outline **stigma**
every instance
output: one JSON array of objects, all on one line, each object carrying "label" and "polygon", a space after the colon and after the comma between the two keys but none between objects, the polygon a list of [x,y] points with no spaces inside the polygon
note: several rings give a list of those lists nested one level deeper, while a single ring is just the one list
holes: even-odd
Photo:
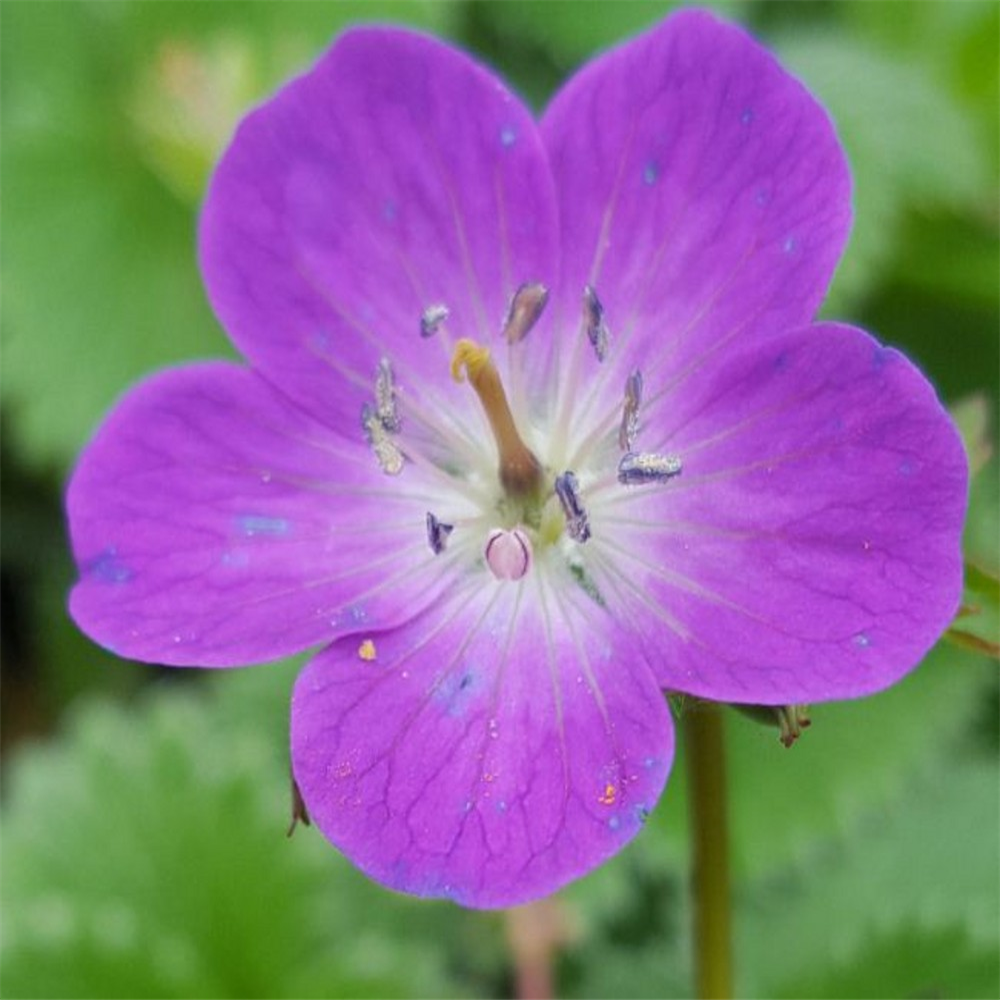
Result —
[{"label": "stigma", "polygon": [[543,474],[541,463],[523,441],[516,426],[499,373],[487,349],[466,337],[457,342],[451,362],[451,375],[457,382],[468,381],[478,396],[488,419],[498,449],[499,461],[498,476],[506,493],[511,497],[524,498],[538,495],[542,488]]}]

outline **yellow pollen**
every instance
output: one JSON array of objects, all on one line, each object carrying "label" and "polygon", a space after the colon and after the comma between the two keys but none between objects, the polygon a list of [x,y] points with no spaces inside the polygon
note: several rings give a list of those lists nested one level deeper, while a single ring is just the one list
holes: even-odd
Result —
[{"label": "yellow pollen", "polygon": [[369,638],[362,641],[358,648],[358,657],[365,662],[369,662],[374,661],[377,657],[377,652],[375,644],[373,640]]},{"label": "yellow pollen", "polygon": [[450,365],[451,376],[459,383],[467,379],[479,398],[491,427],[499,453],[499,478],[508,495],[521,497],[535,495],[540,491],[543,471],[538,460],[521,438],[514,421],[498,370],[492,360],[488,349],[467,338],[462,338],[457,342]]},{"label": "yellow pollen", "polygon": [[616,798],[616,789],[615,785],[611,783],[607,783],[602,795],[598,799],[599,804],[606,805],[614,805]]}]

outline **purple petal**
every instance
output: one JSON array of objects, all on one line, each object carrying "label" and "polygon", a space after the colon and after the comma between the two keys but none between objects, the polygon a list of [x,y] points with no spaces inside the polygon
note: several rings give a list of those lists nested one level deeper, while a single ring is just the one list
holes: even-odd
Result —
[{"label": "purple petal", "polygon": [[[201,262],[212,305],[230,335],[254,366],[320,419],[354,421],[380,356],[390,358],[402,382],[414,388],[447,382],[451,345],[460,335],[487,340],[498,335],[510,296],[523,281],[552,282],[556,264],[554,195],[543,148],[531,115],[494,77],[464,55],[430,38],[399,30],[363,29],[344,34],[311,72],[293,82],[243,122],[213,178],[200,225]],[[441,304],[451,313],[443,329],[427,340],[420,335],[422,313]],[[545,316],[530,338],[547,336]]]},{"label": "purple petal", "polygon": [[568,327],[577,320],[584,285],[594,286],[605,308],[611,350],[601,372],[617,392],[634,366],[653,379],[661,369],[676,373],[739,338],[797,327],[812,320],[842,251],[850,226],[849,177],[843,155],[826,112],[770,55],[743,32],[699,11],[676,13],[652,31],[586,66],[556,97],[541,122],[559,197],[564,268],[553,304]]},{"label": "purple petal", "polygon": [[904,357],[852,327],[823,324],[730,350],[723,364],[701,370],[652,401],[645,439],[649,449],[681,458],[682,474],[664,485],[637,487],[607,507],[607,523],[594,519],[593,539],[609,538],[620,577],[615,587],[631,593],[634,625],[659,652],[659,677],[665,687],[721,700],[790,703],[859,696],[886,687],[916,665],[949,622],[958,607],[962,578],[960,542],[967,492],[967,463],[958,434],[925,379]]},{"label": "purple petal", "polygon": [[433,611],[368,643],[346,638],[319,655],[300,675],[293,695],[291,736],[294,773],[311,816],[325,835],[370,876],[396,889],[426,896],[444,896],[473,907],[507,907],[549,893],[615,854],[637,831],[661,793],[672,758],[672,724],[663,698],[640,649],[604,610],[534,572],[520,584],[475,582]]},{"label": "purple petal", "polygon": [[69,486],[67,502],[73,548],[82,576],[71,597],[71,612],[84,632],[125,657],[171,664],[230,666],[286,655],[359,628],[387,627],[405,619],[430,599],[450,564],[448,554],[435,558],[426,539],[426,497],[435,487],[412,468],[399,478],[384,477],[358,431],[354,441],[339,437],[289,404],[254,372],[219,362],[178,369],[154,377],[132,390],[112,413],[82,457]]}]

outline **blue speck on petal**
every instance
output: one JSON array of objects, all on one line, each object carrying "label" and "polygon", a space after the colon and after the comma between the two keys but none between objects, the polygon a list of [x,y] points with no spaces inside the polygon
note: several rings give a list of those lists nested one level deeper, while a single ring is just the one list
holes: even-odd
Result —
[{"label": "blue speck on petal", "polygon": [[752,123],[754,119],[754,113],[752,108],[747,108],[743,110],[740,119],[741,123],[746,126]]},{"label": "blue speck on petal", "polygon": [[461,671],[453,671],[441,681],[434,694],[435,699],[442,705],[449,716],[457,717],[464,714],[475,694],[476,682],[476,675],[472,669],[466,669]]},{"label": "blue speck on petal", "polygon": [[132,570],[118,559],[116,546],[110,546],[104,550],[85,567],[85,572],[92,577],[100,582],[114,584],[122,584],[128,582],[133,576]]},{"label": "blue speck on petal", "polygon": [[608,824],[609,828],[613,830],[619,830],[621,823],[620,817],[616,815],[609,817]]},{"label": "blue speck on petal", "polygon": [[496,806],[497,811],[503,813],[507,812],[507,802],[502,799],[497,801]]},{"label": "blue speck on petal", "polygon": [[899,463],[898,470],[901,475],[908,476],[912,475],[915,470],[915,463],[909,458],[905,458]]},{"label": "blue speck on petal", "polygon": [[797,250],[798,246],[798,242],[794,236],[789,236],[783,241],[782,248],[783,252],[787,254],[791,254]]},{"label": "blue speck on petal", "polygon": [[855,645],[861,648],[867,648],[871,646],[872,641],[869,635],[866,632],[862,631],[854,635],[853,640]]},{"label": "blue speck on petal", "polygon": [[309,346],[320,353],[324,353],[329,349],[330,343],[330,337],[326,330],[320,329],[310,334],[308,340]]},{"label": "blue speck on petal", "polygon": [[338,630],[345,629],[349,630],[358,625],[368,622],[369,618],[366,608],[360,604],[354,604],[345,607],[330,616],[329,621],[331,627]]},{"label": "blue speck on petal", "polygon": [[655,162],[651,161],[645,164],[642,175],[643,182],[647,185],[653,185],[659,177],[660,172],[659,167]]},{"label": "blue speck on petal", "polygon": [[290,525],[288,520],[284,518],[261,515],[245,515],[238,518],[238,524],[241,531],[248,536],[264,535],[279,536],[288,533]]},{"label": "blue speck on petal", "polygon": [[872,366],[874,370],[882,370],[891,359],[893,354],[892,349],[880,344],[873,345],[872,356]]},{"label": "blue speck on petal", "polygon": [[386,222],[391,224],[395,222],[398,216],[398,207],[395,201],[391,199],[387,199],[383,204],[382,209],[382,214],[383,218]]},{"label": "blue speck on petal", "polygon": [[515,130],[512,126],[507,125],[501,128],[500,135],[500,143],[503,148],[508,149],[512,147],[516,142],[517,138],[517,134]]},{"label": "blue speck on petal", "polygon": [[653,757],[645,757],[642,763],[646,769],[650,769],[654,767],[657,762],[657,758]]},{"label": "blue speck on petal", "polygon": [[763,207],[770,203],[771,199],[771,193],[769,189],[765,188],[759,188],[755,194],[754,198],[756,205]]},{"label": "blue speck on petal", "polygon": [[222,555],[220,560],[223,565],[236,568],[246,567],[249,563],[249,555],[246,551],[240,550],[226,550]]}]

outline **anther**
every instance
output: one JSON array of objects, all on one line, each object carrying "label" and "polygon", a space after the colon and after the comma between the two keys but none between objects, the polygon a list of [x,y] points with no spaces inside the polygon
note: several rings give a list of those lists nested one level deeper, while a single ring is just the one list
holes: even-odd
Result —
[{"label": "anther", "polygon": [[662,455],[655,453],[642,453],[628,452],[620,460],[617,473],[618,481],[624,485],[640,485],[665,482],[682,472],[682,463],[679,457]]},{"label": "anther", "polygon": [[379,420],[386,431],[395,432],[400,431],[401,423],[397,410],[395,385],[393,371],[388,358],[382,357],[379,361],[377,371],[375,389],[376,411]]},{"label": "anther", "polygon": [[571,538],[580,543],[586,542],[590,537],[590,530],[588,518],[580,500],[578,479],[572,471],[568,471],[555,478],[554,488],[563,510],[566,521],[567,532]]},{"label": "anther", "polygon": [[388,475],[397,475],[401,473],[404,465],[404,456],[380,418],[377,409],[369,403],[365,403],[362,408],[361,418],[362,428],[382,471]]},{"label": "anther", "polygon": [[453,525],[439,521],[433,513],[427,511],[426,518],[426,525],[428,541],[431,548],[435,555],[440,554],[445,548],[449,537],[454,529]]},{"label": "anther", "polygon": [[420,321],[420,335],[424,338],[429,338],[436,334],[442,325],[447,319],[450,313],[448,307],[443,304],[432,304],[423,311]]},{"label": "anther", "polygon": [[636,368],[626,379],[624,405],[618,439],[619,445],[624,452],[631,452],[638,429],[638,413],[641,402],[643,383],[641,372]]},{"label": "anther", "polygon": [[513,581],[523,578],[530,568],[532,560],[532,544],[527,534],[518,527],[510,531],[495,529],[489,533],[484,552],[486,562],[496,579]]},{"label": "anther", "polygon": [[603,361],[607,355],[609,339],[609,330],[605,319],[603,307],[593,287],[586,284],[583,295],[583,322],[589,340],[599,361]]},{"label": "anther", "polygon": [[503,325],[503,335],[510,344],[521,341],[533,327],[543,312],[549,297],[549,290],[542,283],[523,283],[517,290],[511,299]]},{"label": "anther", "polygon": [[539,461],[522,440],[515,424],[498,371],[491,358],[488,350],[471,340],[463,338],[457,342],[451,362],[451,374],[455,380],[461,382],[466,377],[477,394],[488,418],[499,452],[499,479],[508,495],[523,497],[538,493],[542,480],[542,470]]}]

